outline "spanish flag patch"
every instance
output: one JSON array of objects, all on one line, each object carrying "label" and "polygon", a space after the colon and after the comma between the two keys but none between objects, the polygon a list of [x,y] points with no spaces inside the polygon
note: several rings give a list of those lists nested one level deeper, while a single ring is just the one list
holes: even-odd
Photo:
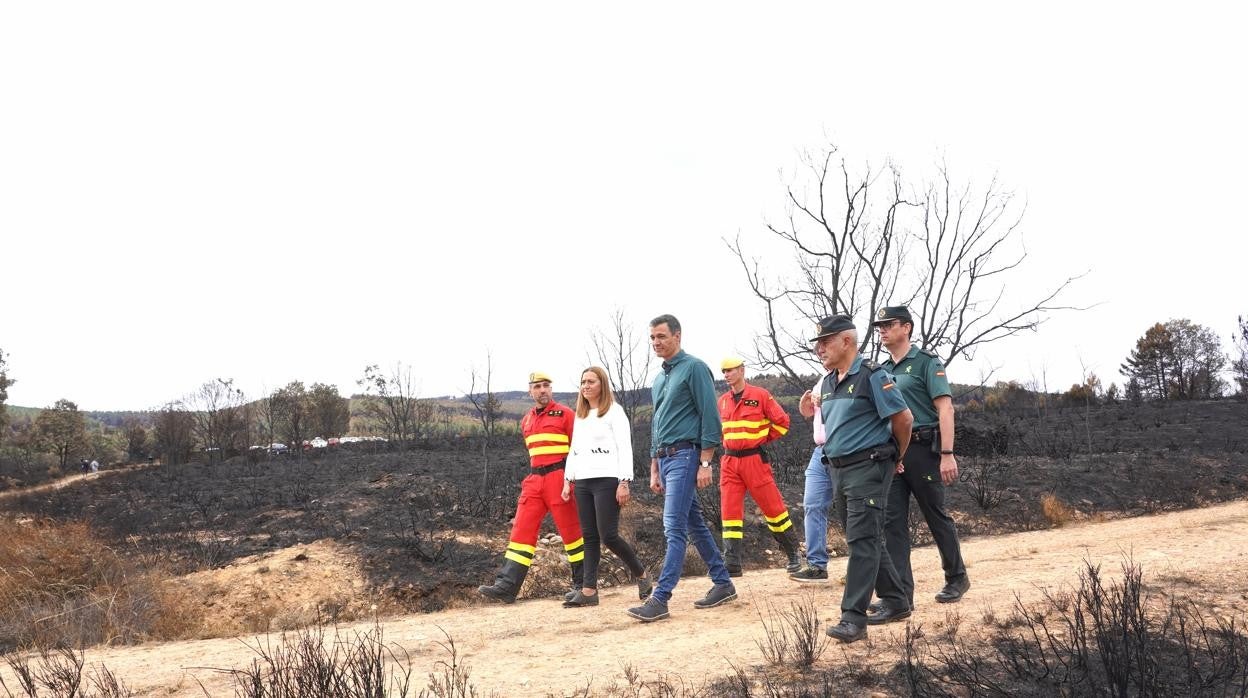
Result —
[{"label": "spanish flag patch", "polygon": [[895,385],[895,383],[887,383],[882,386],[882,390],[886,390],[884,391],[891,390]]}]

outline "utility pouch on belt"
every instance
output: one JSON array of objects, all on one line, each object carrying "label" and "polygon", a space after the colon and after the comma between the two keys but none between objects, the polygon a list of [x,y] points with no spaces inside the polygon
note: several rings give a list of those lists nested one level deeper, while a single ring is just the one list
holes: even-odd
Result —
[{"label": "utility pouch on belt", "polygon": [[822,456],[821,460],[824,464],[836,469],[844,468],[867,461],[879,461],[895,459],[898,449],[896,442],[890,438],[890,441],[871,448],[866,449],[843,456],[837,457]]}]

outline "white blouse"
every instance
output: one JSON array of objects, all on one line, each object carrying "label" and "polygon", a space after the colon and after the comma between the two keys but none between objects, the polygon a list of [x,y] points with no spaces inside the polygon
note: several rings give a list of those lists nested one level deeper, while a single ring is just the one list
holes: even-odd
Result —
[{"label": "white blouse", "polygon": [[564,471],[565,479],[571,481],[602,477],[611,477],[631,480],[633,476],[633,454],[630,424],[622,408],[617,404],[613,404],[605,415],[599,416],[596,409],[590,409],[587,417],[575,419],[569,453]]}]

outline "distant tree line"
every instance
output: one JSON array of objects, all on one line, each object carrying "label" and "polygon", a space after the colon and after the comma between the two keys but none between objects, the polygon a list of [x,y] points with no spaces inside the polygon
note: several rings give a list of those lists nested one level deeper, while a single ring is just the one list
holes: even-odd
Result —
[{"label": "distant tree line", "polygon": [[1132,400],[1193,400],[1221,397],[1227,387],[1224,374],[1229,365],[1234,383],[1238,386],[1240,395],[1248,395],[1248,359],[1244,342],[1245,321],[1241,316],[1233,339],[1241,355],[1229,363],[1217,334],[1213,330],[1186,319],[1175,319],[1153,325],[1140,337],[1120,368],[1121,374],[1126,377],[1125,398]]}]

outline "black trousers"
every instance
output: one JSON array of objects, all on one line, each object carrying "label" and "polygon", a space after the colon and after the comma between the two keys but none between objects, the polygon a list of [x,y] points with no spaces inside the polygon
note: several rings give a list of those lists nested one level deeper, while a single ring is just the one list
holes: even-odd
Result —
[{"label": "black trousers", "polygon": [[899,575],[894,568],[886,551],[883,531],[886,503],[895,468],[895,459],[890,458],[880,461],[864,461],[839,470],[840,486],[845,498],[846,524],[846,538],[849,554],[846,570],[846,582],[843,594],[841,620],[860,625],[866,624],[868,606],[874,589],[879,589],[879,596],[890,608],[899,609],[906,607],[906,599],[900,585]]},{"label": "black trousers", "polygon": [[940,555],[946,583],[958,581],[967,576],[955,524],[945,509],[946,488],[941,479],[940,470],[940,454],[932,452],[931,443],[912,442],[904,457],[905,471],[894,478],[889,489],[885,520],[885,538],[887,551],[897,571],[900,585],[912,608],[915,587],[911,563],[911,543],[909,527],[910,497],[916,501],[931,533]]},{"label": "black trousers", "polygon": [[601,549],[604,545],[618,556],[636,578],[644,572],[644,568],[631,545],[620,536],[618,530],[620,508],[615,497],[619,479],[603,477],[578,480],[574,483],[574,491],[584,542],[583,587],[597,589],[599,563],[601,558]]}]

